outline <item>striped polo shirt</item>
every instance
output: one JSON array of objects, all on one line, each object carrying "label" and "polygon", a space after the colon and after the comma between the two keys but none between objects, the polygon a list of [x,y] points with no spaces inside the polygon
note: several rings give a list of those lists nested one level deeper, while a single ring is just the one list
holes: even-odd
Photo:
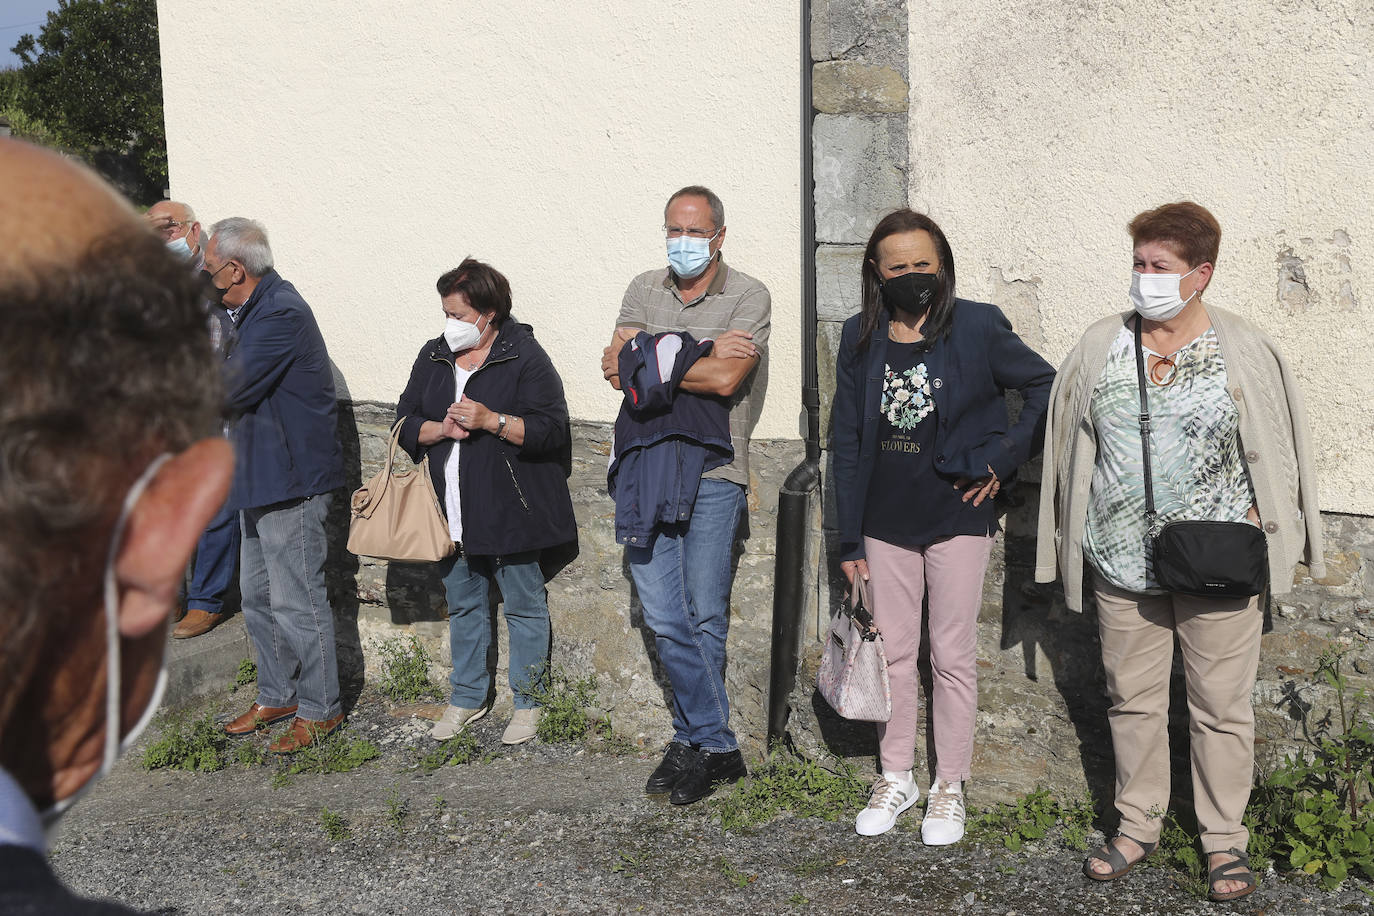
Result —
[{"label": "striped polo shirt", "polygon": [[768,368],[767,342],[770,328],[771,296],[761,281],[727,266],[722,257],[719,261],[717,271],[705,293],[690,302],[683,301],[669,268],[663,267],[637,275],[626,289],[616,327],[634,328],[656,334],[665,331],[686,331],[698,339],[714,338],[731,329],[750,332],[760,354],[760,361],[730,400],[730,429],[734,458],[731,463],[707,472],[702,476],[728,480],[747,487],[749,483],[748,448],[750,435],[761,413],[767,384]]}]

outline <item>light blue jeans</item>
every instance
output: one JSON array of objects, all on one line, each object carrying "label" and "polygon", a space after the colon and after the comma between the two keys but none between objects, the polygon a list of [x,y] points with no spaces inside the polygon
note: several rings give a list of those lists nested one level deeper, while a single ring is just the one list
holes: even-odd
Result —
[{"label": "light blue jeans", "polygon": [[333,613],[328,601],[325,574],[327,551],[325,520],[333,495],[327,493],[240,511],[241,545],[240,582],[244,621],[257,652],[258,704],[270,707],[284,707],[299,703],[298,717],[321,722],[341,712]]},{"label": "light blue jeans", "polygon": [[485,707],[490,687],[487,659],[492,633],[488,611],[489,581],[494,578],[500,590],[509,639],[508,679],[516,709],[529,709],[539,705],[528,693],[543,680],[549,655],[551,634],[544,579],[537,551],[510,555],[469,557],[457,554],[438,562],[448,601],[452,670],[450,677],[450,705],[471,709]]},{"label": "light blue jeans", "polygon": [[647,623],[654,634],[658,656],[672,688],[673,741],[714,752],[737,750],[737,739],[729,727],[729,703],[724,682],[731,582],[731,565],[737,526],[745,504],[744,487],[726,480],[702,479],[689,522],[656,532],[649,547],[626,547],[626,555]]}]

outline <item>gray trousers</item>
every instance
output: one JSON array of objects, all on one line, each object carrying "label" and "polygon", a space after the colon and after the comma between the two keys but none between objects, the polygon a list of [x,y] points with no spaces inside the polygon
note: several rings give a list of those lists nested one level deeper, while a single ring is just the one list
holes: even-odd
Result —
[{"label": "gray trousers", "polygon": [[242,535],[240,577],[244,621],[257,653],[258,703],[269,707],[284,707],[299,703],[298,717],[319,722],[334,717],[341,711],[333,614],[327,598],[324,568],[327,554],[325,521],[333,494],[328,493],[240,511]]}]

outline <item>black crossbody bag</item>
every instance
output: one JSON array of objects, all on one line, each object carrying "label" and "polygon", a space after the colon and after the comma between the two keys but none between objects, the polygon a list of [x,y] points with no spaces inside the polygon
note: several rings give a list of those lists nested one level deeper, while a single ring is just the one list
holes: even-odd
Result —
[{"label": "black crossbody bag", "polygon": [[1205,598],[1248,598],[1259,594],[1268,583],[1267,545],[1263,531],[1257,526],[1244,522],[1204,521],[1175,521],[1161,526],[1158,521],[1153,494],[1150,439],[1151,424],[1145,380],[1141,319],[1137,318],[1135,330],[1135,351],[1141,411],[1139,417],[1143,455],[1146,502],[1147,540],[1152,550],[1155,580],[1160,587],[1170,592]]}]

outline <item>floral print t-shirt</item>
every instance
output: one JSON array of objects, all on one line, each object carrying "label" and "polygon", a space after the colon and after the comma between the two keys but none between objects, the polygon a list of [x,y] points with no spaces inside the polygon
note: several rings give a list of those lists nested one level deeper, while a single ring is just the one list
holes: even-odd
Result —
[{"label": "floral print t-shirt", "polygon": [[[1243,521],[1255,498],[1241,458],[1238,411],[1226,389],[1226,369],[1214,330],[1210,328],[1170,357],[1177,368],[1170,382],[1158,386],[1147,376],[1146,387],[1151,423],[1151,461],[1154,497],[1159,524],[1181,520]],[[1097,455],[1092,478],[1084,542],[1085,557],[1109,583],[1132,592],[1159,593],[1148,552],[1143,459],[1139,421],[1140,403],[1134,347],[1134,324],[1125,325],[1111,345],[1104,370],[1093,393],[1090,414],[1097,436]]]},{"label": "floral print t-shirt", "polygon": [[863,534],[901,546],[926,546],[942,538],[962,534],[985,535],[997,530],[994,500],[985,500],[979,508],[962,502],[962,491],[953,489],[953,479],[936,474],[933,459],[938,419],[926,357],[930,346],[921,340],[907,344],[888,340],[880,406],[878,451],[866,498]]}]

